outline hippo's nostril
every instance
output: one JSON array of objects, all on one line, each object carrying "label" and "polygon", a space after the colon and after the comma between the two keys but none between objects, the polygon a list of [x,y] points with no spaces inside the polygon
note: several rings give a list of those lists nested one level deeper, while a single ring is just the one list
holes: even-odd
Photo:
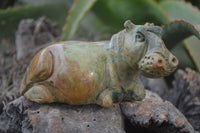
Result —
[{"label": "hippo's nostril", "polygon": [[176,57],[173,57],[171,61],[175,66],[177,64],[177,60]]},{"label": "hippo's nostril", "polygon": [[174,63],[176,63],[176,58],[174,56],[172,59],[173,64]]},{"label": "hippo's nostril", "polygon": [[154,60],[152,62],[152,67],[157,68],[161,69],[159,68],[164,67],[164,62],[162,58],[158,56],[154,56]]},{"label": "hippo's nostril", "polygon": [[158,61],[159,64],[162,64],[162,60],[160,58]]},{"label": "hippo's nostril", "polygon": [[170,65],[171,63],[172,67],[176,67],[178,64],[178,59],[177,61],[176,57],[173,57],[171,60]]}]

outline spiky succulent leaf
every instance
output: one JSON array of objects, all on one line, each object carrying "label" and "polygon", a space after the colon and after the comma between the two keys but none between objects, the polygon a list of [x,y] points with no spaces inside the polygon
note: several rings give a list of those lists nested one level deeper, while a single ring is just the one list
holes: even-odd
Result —
[{"label": "spiky succulent leaf", "polygon": [[[183,19],[189,21],[186,23],[182,22],[175,24],[177,23],[175,23],[171,33],[172,33],[171,38],[167,44],[168,47],[173,47],[175,42],[177,41],[178,42],[181,38],[183,39],[193,34],[194,35],[199,38],[199,30],[197,25],[196,27],[196,24],[200,24],[200,12],[197,7],[192,6],[190,3],[187,3],[183,1],[161,1],[160,4],[161,6],[167,13],[172,20]],[[185,47],[194,63],[197,69],[200,70],[200,51],[199,53],[200,45],[200,40],[196,39],[192,38],[194,39],[186,39],[184,43]],[[184,62],[186,60],[180,56],[180,62]],[[173,38],[174,39],[174,43],[173,40]],[[186,53],[181,53],[184,54]]]},{"label": "spiky succulent leaf", "polygon": [[169,20],[168,16],[165,12],[159,5],[158,3],[153,0],[99,0],[94,6],[93,8],[92,8],[95,13],[105,24],[115,28],[115,29],[119,31],[120,30],[123,28],[122,26],[125,21],[129,19],[132,20],[133,23],[138,24],[143,24],[146,22],[153,22],[158,25],[169,22]]},{"label": "spiky succulent leaf", "polygon": [[190,36],[194,35],[198,38],[200,39],[200,30],[197,28],[198,27],[192,24],[187,21],[183,20],[176,20],[174,21],[173,21],[163,26],[163,34],[162,36],[163,40],[167,46],[167,47],[171,49],[172,48],[178,43],[183,40]]},{"label": "spiky succulent leaf", "polygon": [[75,0],[73,5],[70,11],[69,12],[66,22],[66,23],[63,30],[62,40],[66,40],[72,37],[75,33],[78,28],[79,25],[81,21],[86,14],[96,1],[97,0]]}]

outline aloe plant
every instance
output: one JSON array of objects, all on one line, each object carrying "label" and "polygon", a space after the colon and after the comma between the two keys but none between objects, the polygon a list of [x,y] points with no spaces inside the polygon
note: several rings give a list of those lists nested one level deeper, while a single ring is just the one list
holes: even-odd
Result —
[{"label": "aloe plant", "polygon": [[[171,49],[175,55],[179,57],[180,63],[180,67],[183,68],[188,66],[194,68],[194,65],[200,72],[200,52],[198,52],[200,49],[200,41],[198,40],[199,36],[199,28],[198,24],[200,24],[200,12],[197,7],[195,7],[190,4],[183,1],[154,0],[128,0],[124,1],[120,0],[96,0],[96,2],[90,2],[93,0],[84,1],[86,6],[88,2],[89,8],[80,9],[82,8],[75,8],[69,14],[73,14],[80,12],[82,13],[80,18],[86,15],[88,10],[92,7],[90,11],[95,14],[102,23],[106,26],[112,27],[110,33],[116,32],[122,29],[123,22],[128,19],[132,20],[136,24],[143,24],[146,22],[152,22],[158,25],[163,25],[164,31],[163,38],[165,42],[167,47]],[[77,19],[71,18],[68,15],[68,22],[71,22],[65,24],[69,26],[72,22],[74,25],[67,28],[67,31],[65,28],[63,35],[63,39],[67,39],[72,37],[77,29],[80,23],[81,19]],[[98,31],[101,31],[101,28],[94,27],[92,27]],[[194,35],[198,38],[190,37],[192,38],[186,39],[186,38],[191,36]],[[66,34],[66,30],[67,32],[73,31],[73,34]],[[74,6],[78,6],[77,0]],[[77,23],[76,21],[80,21]]]},{"label": "aloe plant", "polygon": [[[174,47],[178,47],[177,48],[174,52],[176,54],[177,54],[181,62],[181,64],[187,67],[189,61],[185,58],[189,58],[184,56],[187,54],[187,51],[189,55],[196,66],[197,70],[200,71],[200,62],[199,58],[200,42],[198,39],[200,39],[200,30],[198,25],[194,25],[184,20],[175,20],[163,26],[164,32],[162,37],[167,46],[171,49]],[[175,46],[181,41],[183,40],[186,39],[184,42],[180,44],[181,46]],[[192,38],[187,39],[186,38],[191,36],[195,34],[196,38],[192,37]],[[183,46],[185,46],[186,50],[182,49],[182,45]],[[178,52],[180,53],[177,53]]]},{"label": "aloe plant", "polygon": [[49,18],[54,22],[57,22],[58,24],[58,29],[60,32],[62,28],[65,22],[66,21],[64,21],[67,15],[67,9],[66,5],[61,2],[54,2],[50,3],[45,3],[37,5],[31,5],[25,6],[18,8],[12,8],[4,10],[0,10],[0,52],[10,48],[15,47],[14,42],[15,37],[15,33],[17,29],[19,22],[23,19],[31,18],[36,19],[42,16],[45,16]]},{"label": "aloe plant", "polygon": [[[171,20],[183,19],[189,21],[186,23],[190,23],[196,30],[200,30],[198,24],[200,24],[200,12],[197,7],[192,6],[190,3],[187,3],[183,1],[161,1],[160,4],[162,8],[166,11]],[[196,67],[196,68],[200,73],[200,61],[199,56],[200,58],[200,52],[196,51],[199,50],[200,50],[200,42],[197,38],[191,37],[190,38],[185,40],[182,45],[187,50],[182,52],[178,55],[178,56],[183,65],[183,62],[184,63],[188,63],[186,64],[184,64],[184,67],[188,65],[187,64],[189,64],[189,59],[185,60],[185,58],[182,58],[182,55],[188,54]],[[182,27],[178,24],[176,28],[176,30],[183,31],[184,28]],[[176,47],[178,47],[173,44],[168,43],[167,45],[173,45]],[[178,48],[177,50],[174,52],[178,52]],[[179,35],[181,34],[176,34],[176,36]],[[195,34],[196,36],[198,35],[196,34]],[[187,26],[189,25],[184,25]]]},{"label": "aloe plant", "polygon": [[83,19],[84,15],[88,12],[91,7],[96,1],[97,0],[75,0],[71,10],[70,11],[66,20],[67,23],[66,24],[63,29],[62,41],[63,40],[68,39],[72,37],[75,33],[78,28],[79,25],[81,20]]}]

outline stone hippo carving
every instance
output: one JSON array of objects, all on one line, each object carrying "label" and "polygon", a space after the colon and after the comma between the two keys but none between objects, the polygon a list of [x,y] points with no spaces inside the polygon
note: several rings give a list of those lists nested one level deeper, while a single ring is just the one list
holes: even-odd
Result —
[{"label": "stone hippo carving", "polygon": [[166,76],[173,72],[176,68],[178,64],[177,58],[169,52],[161,38],[162,29],[160,27],[149,24],[141,25],[135,25],[128,20],[124,23],[125,29],[112,36],[111,41],[91,42],[70,41],[57,43],[49,46],[37,53],[29,65],[22,81],[20,93],[30,100],[39,103],[46,103],[59,102],[74,105],[93,104],[97,104],[103,107],[108,107],[116,102],[142,100],[145,96],[145,91],[143,86],[139,79],[139,74],[141,73],[145,76],[155,78]]}]

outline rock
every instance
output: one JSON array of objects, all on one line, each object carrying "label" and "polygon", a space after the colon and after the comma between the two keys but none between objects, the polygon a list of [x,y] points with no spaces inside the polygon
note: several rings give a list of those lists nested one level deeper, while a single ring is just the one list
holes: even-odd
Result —
[{"label": "rock", "polygon": [[168,91],[168,87],[166,81],[165,82],[164,78],[153,79],[147,78],[141,75],[140,78],[145,88],[146,89],[147,89],[158,94],[159,96],[163,97]]},{"label": "rock", "polygon": [[6,106],[4,107],[3,111],[0,116],[0,132],[3,133],[20,133],[21,131],[21,124],[23,116],[23,108],[22,104],[23,98],[20,98],[10,103]]},{"label": "rock", "polygon": [[122,103],[121,106],[122,111],[127,120],[129,120],[133,127],[137,127],[144,128],[149,132],[154,132],[161,133],[159,132],[166,133],[194,133],[194,129],[193,128],[181,112],[176,109],[171,103],[167,101],[163,101],[158,95],[149,91],[145,91],[147,92],[146,98],[142,101],[139,101],[131,103],[130,102]]},{"label": "rock", "polygon": [[24,56],[24,58],[19,61],[15,62],[17,61],[12,62],[9,66],[1,69],[0,67],[0,103],[3,102],[7,103],[14,100],[20,96],[19,90],[22,78],[28,65],[34,54],[36,50],[32,50],[33,53],[28,55],[29,56]]},{"label": "rock", "polygon": [[51,22],[50,20],[45,17],[42,17],[35,21],[32,19],[26,19],[21,21],[18,27],[18,29],[16,33],[16,43],[17,59],[19,60],[21,58],[37,46],[52,42],[55,42],[58,35],[56,32],[56,24]]},{"label": "rock", "polygon": [[103,108],[97,105],[89,105],[75,106],[64,104],[59,103],[47,104],[40,104],[32,102],[27,100],[22,96],[4,106],[0,104],[0,133],[29,133],[33,132],[34,133],[38,132],[47,133],[66,133],[64,132],[77,133],[103,133],[101,132],[108,133],[122,133],[141,132],[150,133],[154,132],[159,133],[195,133],[193,128],[181,112],[176,109],[171,103],[167,101],[163,101],[158,95],[150,91],[146,91],[146,96],[143,101],[127,102],[121,103],[120,105],[116,104],[109,108]]},{"label": "rock", "polygon": [[54,133],[63,133],[67,132],[72,133],[103,133],[101,132],[108,133],[122,133],[124,132],[123,123],[123,119],[118,105],[108,109],[102,108],[101,107],[92,105],[88,106],[78,106],[80,107],[66,105],[62,104],[64,105],[58,105],[52,106],[46,105],[41,107],[37,109],[30,109],[26,110],[26,112],[28,116],[28,118],[24,120],[22,126],[23,126],[22,131],[22,132],[26,131],[30,129],[30,126],[26,126],[29,121],[33,130],[30,132]]},{"label": "rock", "polygon": [[16,33],[16,45],[17,55],[17,59],[21,59],[19,58],[23,57],[23,55],[31,50],[35,47],[33,35],[33,30],[35,26],[34,20],[32,19],[25,19],[27,20],[22,20],[19,25],[18,29]]},{"label": "rock", "polygon": [[200,74],[188,68],[187,67],[186,71],[180,70],[177,71],[175,75],[175,80],[173,83],[173,88],[169,93],[165,95],[165,99],[169,101],[175,105],[186,117],[190,123],[191,123],[195,130],[196,130],[200,131]]},{"label": "rock", "polygon": [[110,108],[103,108],[99,106],[95,105],[76,106],[72,106],[64,104],[39,104],[28,101],[24,97],[20,97],[7,105],[4,112],[0,115],[0,132],[18,132],[27,133],[31,132],[36,133],[67,133],[65,132],[74,133],[85,133],[83,132],[92,133],[103,133],[101,132],[108,133],[124,133],[123,117],[121,113],[119,105],[114,105]]}]

